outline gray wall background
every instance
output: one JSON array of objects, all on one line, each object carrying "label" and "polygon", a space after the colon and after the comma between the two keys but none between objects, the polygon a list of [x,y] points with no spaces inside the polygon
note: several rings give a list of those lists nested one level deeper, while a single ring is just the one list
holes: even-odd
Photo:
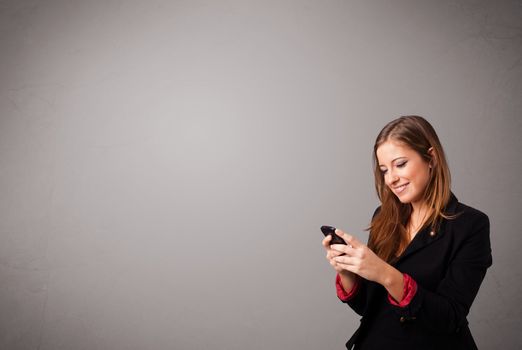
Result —
[{"label": "gray wall background", "polygon": [[3,0],[0,9],[0,349],[342,349],[359,318],[335,297],[334,273],[324,258],[319,227],[323,224],[336,225],[366,241],[365,228],[377,203],[371,175],[371,150],[376,135],[386,122],[400,115],[419,114],[427,117],[438,131],[449,158],[455,192],[460,200],[490,215],[494,265],[488,273],[468,319],[480,349],[521,349],[521,266],[520,262],[521,142],[522,6],[520,1],[235,1],[58,1]]}]

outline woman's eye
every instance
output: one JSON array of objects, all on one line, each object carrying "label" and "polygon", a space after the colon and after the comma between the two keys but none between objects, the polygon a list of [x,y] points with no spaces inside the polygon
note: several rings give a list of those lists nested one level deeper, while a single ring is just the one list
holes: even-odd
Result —
[{"label": "woman's eye", "polygon": [[383,173],[383,175],[388,171],[385,169],[380,169],[382,175]]},{"label": "woman's eye", "polygon": [[407,162],[402,162],[404,163],[397,164],[397,167],[401,168],[405,166]]}]

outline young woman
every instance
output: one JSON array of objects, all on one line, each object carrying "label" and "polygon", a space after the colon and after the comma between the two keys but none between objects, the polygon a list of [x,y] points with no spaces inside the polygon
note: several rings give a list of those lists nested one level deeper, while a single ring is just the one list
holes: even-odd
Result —
[{"label": "young woman", "polygon": [[445,349],[477,349],[469,329],[466,317],[487,270],[492,263],[489,235],[489,219],[484,213],[460,203],[450,190],[450,174],[442,146],[433,128],[424,118],[417,116],[405,116],[388,123],[379,134],[374,145],[374,164],[375,186],[381,205],[374,213],[369,230],[368,245],[364,245],[354,237],[337,229],[336,232],[347,244],[330,244],[331,235],[322,240],[327,253],[326,258],[337,272],[336,285],[338,297],[362,317],[360,327],[346,344],[349,350],[354,346],[356,350],[375,349]]}]

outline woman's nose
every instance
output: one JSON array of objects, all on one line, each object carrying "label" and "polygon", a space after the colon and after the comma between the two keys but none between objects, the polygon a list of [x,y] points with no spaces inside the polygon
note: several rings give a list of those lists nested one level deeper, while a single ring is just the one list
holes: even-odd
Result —
[{"label": "woman's nose", "polygon": [[392,185],[398,181],[399,177],[394,173],[390,171],[389,170],[387,176],[386,181],[388,185]]}]

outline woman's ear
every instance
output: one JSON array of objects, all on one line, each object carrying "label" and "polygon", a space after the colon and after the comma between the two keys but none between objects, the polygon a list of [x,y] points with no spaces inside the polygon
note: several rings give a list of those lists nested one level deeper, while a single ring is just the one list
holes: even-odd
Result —
[{"label": "woman's ear", "polygon": [[436,161],[437,159],[435,151],[433,147],[430,147],[427,152],[431,159],[429,163],[429,167],[431,168],[436,165]]}]

